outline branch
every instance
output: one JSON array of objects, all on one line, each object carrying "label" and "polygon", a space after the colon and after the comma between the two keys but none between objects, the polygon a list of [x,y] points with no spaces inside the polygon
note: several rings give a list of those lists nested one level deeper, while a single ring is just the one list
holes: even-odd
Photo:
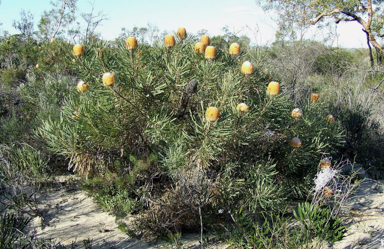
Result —
[{"label": "branch", "polygon": [[60,18],[58,22],[56,30],[53,35],[52,38],[56,38],[55,37],[57,34],[61,25],[64,14],[65,9],[67,4],[67,0],[64,0],[62,6],[61,10],[59,11],[60,15]]},{"label": "branch", "polygon": [[376,90],[377,90],[384,81],[384,77],[378,84],[375,88],[371,88],[373,94]]},{"label": "branch", "polygon": [[319,22],[323,17],[327,16],[331,16],[335,14],[339,14],[340,13],[352,18],[353,19],[337,19],[337,23],[341,21],[341,20],[346,21],[356,21],[362,25],[363,25],[365,29],[367,27],[367,23],[360,17],[348,11],[344,10],[340,8],[337,8],[330,12],[324,12],[317,16],[311,23],[313,25]]}]

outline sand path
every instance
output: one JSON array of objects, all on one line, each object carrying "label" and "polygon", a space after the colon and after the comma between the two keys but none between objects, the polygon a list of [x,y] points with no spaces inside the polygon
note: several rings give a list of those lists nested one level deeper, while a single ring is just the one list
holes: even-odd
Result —
[{"label": "sand path", "polygon": [[[32,220],[30,225],[30,229],[36,229],[38,237],[50,238],[65,245],[75,245],[75,248],[84,248],[84,241],[92,240],[92,248],[98,249],[119,248],[162,248],[169,247],[168,243],[160,243],[149,245],[143,242],[130,238],[123,232],[119,230],[115,221],[115,217],[100,209],[85,192],[75,187],[67,187],[69,186],[41,193],[38,199],[39,201],[39,209],[42,210],[44,221],[39,217]],[[349,198],[344,209],[345,221],[348,226],[348,231],[344,239],[333,244],[330,243],[326,246],[321,246],[321,248],[347,249],[358,248],[381,248],[381,240],[384,240],[384,196],[383,189],[384,181],[375,181],[368,179],[362,183],[359,192]],[[183,248],[199,248],[199,234],[183,235]],[[64,186],[68,177],[60,177],[56,179]],[[208,248],[228,248],[228,246],[221,244],[216,244]]]}]

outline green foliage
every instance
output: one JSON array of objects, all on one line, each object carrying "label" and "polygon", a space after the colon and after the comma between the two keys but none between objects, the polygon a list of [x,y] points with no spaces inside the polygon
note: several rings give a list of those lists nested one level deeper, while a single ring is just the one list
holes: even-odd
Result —
[{"label": "green foliage", "polygon": [[29,188],[26,186],[36,186],[47,174],[48,169],[47,166],[47,159],[38,151],[29,145],[27,144],[16,144],[11,147],[7,147],[3,145],[0,145],[0,160],[1,158],[0,167],[0,185],[2,189],[2,197],[0,200],[0,209],[2,210],[9,209],[18,214],[22,215],[26,213],[30,215],[37,215],[39,213],[36,207],[35,193],[33,188]]},{"label": "green foliage", "polygon": [[[38,42],[31,37],[30,26],[15,22],[24,34],[7,37],[0,44],[0,143],[9,145],[0,147],[0,181],[5,197],[1,207],[17,210],[18,214],[27,212],[26,206],[34,211],[33,196],[25,190],[25,183],[35,184],[57,166],[48,160],[60,156],[69,159],[69,168],[86,178],[84,187],[101,207],[122,218],[128,214],[137,214],[134,226],[127,229],[122,223],[119,228],[133,235],[147,239],[164,237],[174,246],[180,246],[180,233],[186,230],[215,231],[219,239],[227,238],[234,247],[271,248],[296,248],[315,237],[333,241],[340,239],[345,231],[336,213],[326,206],[328,200],[321,199],[323,205],[302,204],[294,214],[301,226],[290,228],[291,219],[279,212],[288,200],[304,199],[312,189],[320,158],[344,154],[362,161],[368,158],[367,164],[382,162],[379,149],[382,144],[382,128],[375,107],[382,99],[375,93],[361,97],[359,91],[338,86],[351,84],[347,65],[362,61],[362,54],[341,49],[331,49],[316,42],[306,41],[294,42],[278,41],[271,47],[250,47],[248,38],[239,36],[225,27],[223,36],[211,37],[211,44],[217,47],[217,57],[211,62],[193,51],[199,35],[208,32],[204,29],[197,35],[189,34],[185,42],[178,42],[172,49],[165,49],[157,27],[135,28],[131,31],[124,30],[120,37],[113,42],[100,41],[96,36],[86,37],[85,52],[80,56],[73,56],[72,46],[59,37],[53,43],[46,40],[61,34],[63,29],[54,23],[62,16],[66,25],[72,21],[76,1],[69,1],[69,13],[61,9],[63,1],[55,1],[56,12],[45,12],[39,23],[40,35],[45,41]],[[276,97],[266,94],[267,85],[272,80],[281,82],[281,92]],[[206,120],[205,113],[209,106],[217,107],[221,113],[219,119],[213,123]],[[126,49],[125,40],[126,36],[137,36],[140,46],[131,52]],[[240,70],[242,63],[248,60],[255,66],[255,72],[246,77]],[[111,87],[103,86],[102,75],[107,72],[115,73],[115,84]],[[367,79],[368,87],[374,87],[381,81],[382,74],[355,78]],[[234,57],[227,52],[231,42],[240,42],[241,53]],[[87,92],[78,92],[75,85],[81,79],[90,86]],[[35,247],[54,246],[50,242],[35,240],[32,235],[30,241]],[[309,94],[319,90],[321,98],[317,103],[309,103]],[[291,111],[298,106],[304,113],[298,120],[291,116]],[[302,147],[290,147],[290,139],[300,137]],[[249,111],[242,113],[236,108],[239,103],[247,103]],[[330,123],[324,118],[331,113],[336,117],[336,122]],[[23,234],[16,239],[25,242],[30,238]],[[91,246],[91,240],[84,240],[84,246]],[[81,33],[79,29],[71,31],[73,35]],[[87,20],[92,20],[91,13],[85,16]],[[284,29],[292,23],[282,23]],[[196,89],[190,84],[198,81]]]},{"label": "green foliage", "polygon": [[13,214],[12,214],[5,213],[0,216],[0,247],[5,249],[12,248],[16,248],[18,247],[17,243],[22,236],[23,234],[22,233],[28,224],[30,222],[31,218],[19,217]]},{"label": "green foliage", "polygon": [[[302,187],[304,179],[312,179],[316,171],[317,163],[321,155],[333,153],[342,142],[343,136],[338,123],[327,124],[325,120],[326,110],[322,104],[302,103],[304,116],[297,121],[289,115],[295,106],[283,91],[277,96],[267,96],[266,89],[271,77],[257,68],[253,74],[246,76],[240,72],[241,64],[247,60],[253,61],[253,57],[245,52],[234,58],[225,50],[218,49],[216,60],[208,61],[193,50],[195,40],[191,39],[170,49],[164,48],[159,41],[152,46],[140,45],[137,50],[127,51],[123,40],[108,44],[103,42],[86,45],[84,55],[75,58],[70,51],[66,53],[65,67],[90,86],[88,91],[80,93],[73,88],[67,96],[58,119],[47,119],[39,128],[38,135],[46,141],[51,151],[71,158],[70,168],[89,178],[87,185],[91,186],[98,202],[108,210],[124,208],[124,213],[131,212],[140,206],[148,208],[143,214],[141,226],[157,230],[165,217],[175,217],[168,228],[196,227],[196,222],[188,222],[196,217],[193,213],[201,209],[209,225],[213,212],[209,210],[224,208],[238,209],[240,205],[253,212],[275,208],[293,192],[295,197],[305,197],[307,188]],[[219,107],[220,117],[216,122],[206,122],[205,113],[209,106]],[[102,75],[106,72],[114,72],[116,80],[113,88],[102,85]],[[289,147],[289,141],[296,136],[300,137],[304,146],[298,148]],[[241,114],[236,108],[241,101],[251,106],[248,112]],[[197,89],[190,91],[187,87],[193,79],[198,81]],[[173,216],[182,210],[186,210],[182,216]],[[129,203],[120,202],[125,197]],[[160,210],[157,203],[163,203]],[[292,191],[301,188],[302,192]],[[169,202],[166,197],[175,199]]]},{"label": "green foliage", "polygon": [[95,200],[101,207],[107,211],[113,212],[120,217],[120,216],[124,217],[126,215],[136,211],[139,206],[137,200],[133,198],[128,186],[132,184],[129,177],[116,177],[116,175],[108,174],[106,178],[98,177],[91,179],[86,180],[83,187],[90,192],[93,196]]},{"label": "green foliage", "polygon": [[[277,20],[278,30],[275,38],[283,40],[286,38],[293,40],[298,40],[303,38],[303,33],[308,30],[310,25],[316,25],[322,27],[325,25],[330,25],[330,19],[337,24],[344,22],[349,22],[354,21],[359,24],[369,39],[370,44],[383,52],[383,47],[376,41],[382,37],[383,31],[383,14],[382,10],[383,4],[381,1],[374,2],[368,1],[363,3],[353,0],[341,1],[343,0],[319,0],[315,1],[309,0],[304,1],[300,0],[296,0],[280,1],[276,0],[268,1],[257,0],[256,2],[263,7],[264,10],[271,10],[281,12]],[[368,19],[368,13],[371,13],[371,17]]]},{"label": "green foliage", "polygon": [[312,205],[307,202],[298,205],[297,213],[293,209],[293,213],[296,219],[302,224],[303,228],[303,232],[307,237],[309,239],[316,237],[320,238],[324,240],[334,242],[342,239],[346,231],[346,226],[341,224],[341,218],[336,218],[332,216],[330,210],[327,206],[321,207],[318,205]]},{"label": "green foliage", "polygon": [[314,68],[316,73],[324,74],[341,75],[346,72],[348,66],[351,65],[352,61],[353,58],[351,53],[344,49],[342,49],[336,48],[338,49],[333,49],[327,50],[319,55],[316,60],[314,64]]},{"label": "green foliage", "polygon": [[23,172],[25,174],[39,178],[46,174],[48,170],[48,161],[43,159],[41,152],[26,144],[22,144],[19,148],[15,149],[15,151],[12,156],[13,167],[16,167],[18,171]]},{"label": "green foliage", "polygon": [[34,233],[26,233],[25,229],[29,222],[30,222],[31,218],[27,218],[23,216],[18,216],[13,214],[3,213],[0,217],[0,247],[4,249],[21,248],[27,248],[25,249],[34,248],[47,248],[64,249],[69,247],[64,246],[59,243],[55,243],[50,240],[40,239],[36,238]]},{"label": "green foliage", "polygon": [[224,225],[225,229],[224,231],[220,226],[216,228],[215,233],[219,239],[225,239],[232,247],[239,248],[297,248],[307,241],[297,228],[290,228],[291,218],[283,216],[283,213],[276,213],[278,214],[271,213],[268,215],[262,214],[260,220],[254,220],[241,209],[233,212],[232,215],[233,223],[229,223]]},{"label": "green foliage", "polygon": [[51,3],[54,8],[49,11],[45,11],[39,22],[38,27],[39,31],[39,35],[41,38],[46,40],[54,38],[64,32],[63,28],[64,28],[70,24],[75,20],[75,16],[76,6],[77,0],[57,0],[54,2],[53,0]]},{"label": "green foliage", "polygon": [[20,83],[20,81],[25,80],[25,74],[23,70],[21,69],[6,68],[2,70],[1,69],[1,73],[0,80],[3,82],[4,86],[3,84],[4,89],[9,89]]}]

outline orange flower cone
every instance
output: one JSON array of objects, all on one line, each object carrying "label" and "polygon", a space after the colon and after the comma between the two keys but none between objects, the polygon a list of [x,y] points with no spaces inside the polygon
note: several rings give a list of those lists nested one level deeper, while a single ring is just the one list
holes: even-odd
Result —
[{"label": "orange flower cone", "polygon": [[132,50],[136,49],[138,45],[137,42],[136,38],[134,37],[128,37],[126,41],[126,45],[128,49],[128,50]]},{"label": "orange flower cone", "polygon": [[170,48],[172,48],[175,44],[175,39],[173,35],[171,35],[169,34],[165,36],[164,41],[165,46],[169,49]]},{"label": "orange flower cone", "polygon": [[218,121],[216,120],[220,117],[220,113],[218,108],[214,107],[208,107],[206,111],[206,118],[209,122],[213,123],[212,122]]},{"label": "orange flower cone", "polygon": [[271,96],[275,96],[275,95],[279,94],[280,90],[280,84],[278,82],[272,81],[268,84],[267,93],[267,94]]},{"label": "orange flower cone", "polygon": [[185,38],[186,40],[187,35],[186,30],[185,28],[179,28],[177,32],[177,35],[179,39],[183,41]]}]

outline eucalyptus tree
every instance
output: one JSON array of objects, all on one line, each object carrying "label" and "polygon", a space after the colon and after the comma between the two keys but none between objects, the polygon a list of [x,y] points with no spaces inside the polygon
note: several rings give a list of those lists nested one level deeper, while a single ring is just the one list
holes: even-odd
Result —
[{"label": "eucalyptus tree", "polygon": [[19,21],[14,20],[12,26],[20,31],[20,34],[24,36],[24,37],[31,38],[34,34],[34,24],[33,20],[34,18],[32,13],[29,12],[31,11],[25,12],[27,11],[23,10],[20,12],[21,18]]},{"label": "eucalyptus tree", "polygon": [[39,22],[38,26],[40,35],[42,39],[52,39],[63,32],[63,28],[67,27],[70,24],[75,20],[75,16],[76,6],[77,0],[56,0],[56,2],[51,2],[54,8],[49,11],[44,11],[44,12]]},{"label": "eucalyptus tree", "polygon": [[297,24],[299,28],[311,25],[321,25],[329,21],[333,21],[337,24],[344,22],[355,22],[361,25],[362,30],[367,36],[368,45],[371,44],[377,49],[384,53],[384,46],[380,44],[380,40],[384,35],[384,31],[383,27],[384,21],[384,14],[383,9],[384,5],[384,1],[380,0],[295,0],[257,0],[255,1],[265,9],[263,10],[275,10],[279,15],[279,25],[281,30],[292,32],[292,27]]}]

